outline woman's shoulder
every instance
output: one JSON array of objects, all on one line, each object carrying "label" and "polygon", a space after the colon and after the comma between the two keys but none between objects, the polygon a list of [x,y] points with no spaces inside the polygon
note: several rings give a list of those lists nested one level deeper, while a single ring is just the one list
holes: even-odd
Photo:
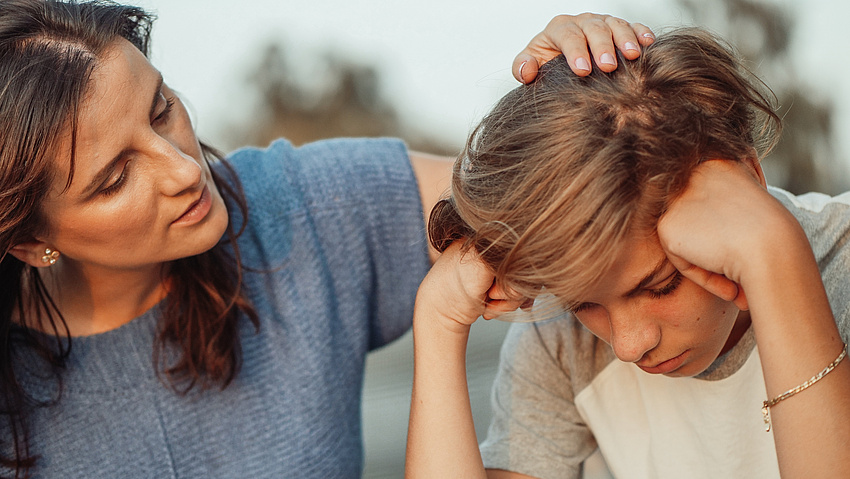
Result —
[{"label": "woman's shoulder", "polygon": [[[263,148],[242,148],[228,155],[227,162],[233,169],[241,185],[248,212],[246,230],[240,239],[240,246],[248,261],[258,258],[279,266],[295,246],[319,245],[317,249],[329,254],[344,256],[344,263],[369,260],[372,251],[381,251],[382,258],[395,259],[400,265],[410,261],[404,256],[415,255],[418,262],[418,249],[426,260],[421,208],[416,180],[404,143],[394,139],[344,139],[324,140],[297,147],[282,138]],[[238,208],[230,208],[234,228],[241,226]],[[373,244],[379,237],[380,245]]]},{"label": "woman's shoulder", "polygon": [[259,187],[273,188],[278,192],[283,188],[296,188],[308,194],[312,192],[324,192],[349,189],[359,180],[367,180],[378,172],[391,172],[399,170],[396,174],[406,175],[410,171],[407,149],[400,140],[384,138],[344,138],[317,141],[297,147],[285,139],[276,140],[265,148],[251,147],[240,148],[229,155],[227,159],[236,171],[245,188]]},{"label": "woman's shoulder", "polygon": [[309,214],[328,209],[345,209],[367,201],[390,203],[395,196],[408,197],[411,191],[416,191],[416,185],[404,143],[393,139],[343,139],[323,140],[297,147],[285,139],[279,139],[264,147],[243,147],[229,154],[226,159],[227,164],[213,165],[227,178],[226,165],[230,166],[235,174],[253,222],[262,217],[278,223],[295,214]]}]

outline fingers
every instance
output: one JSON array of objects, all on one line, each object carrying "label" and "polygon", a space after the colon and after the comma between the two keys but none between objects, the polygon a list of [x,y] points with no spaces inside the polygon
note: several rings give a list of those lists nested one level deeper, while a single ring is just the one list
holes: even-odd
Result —
[{"label": "fingers", "polygon": [[608,72],[615,70],[617,66],[617,60],[616,49],[619,49],[625,58],[632,60],[640,56],[642,46],[649,46],[654,40],[654,36],[649,28],[639,23],[630,23],[622,19],[608,15],[583,14],[578,16],[579,20],[578,24],[587,39],[587,43],[589,47],[597,66],[603,71]]},{"label": "fingers", "polygon": [[671,262],[684,276],[690,280],[716,296],[726,301],[734,302],[739,309],[744,310],[748,309],[746,298],[742,290],[738,284],[723,275],[709,271],[694,265],[668,252],[667,255]]},{"label": "fingers", "polygon": [[629,25],[637,40],[640,45],[644,47],[651,45],[655,40],[655,36],[651,29],[647,26],[643,24],[639,23],[630,23]]},{"label": "fingers", "polygon": [[482,317],[486,320],[494,319],[503,314],[515,311],[520,308],[523,301],[493,300],[487,300]]},{"label": "fingers", "polygon": [[506,291],[501,287],[494,283],[488,291],[486,300],[485,311],[482,317],[487,320],[495,318],[502,314],[514,311],[522,307],[527,307],[529,303],[534,301],[521,297],[513,291]]},{"label": "fingers", "polygon": [[542,32],[533,38],[527,47],[514,60],[512,71],[516,79],[523,83],[530,83],[536,76],[540,65],[563,53],[575,75],[584,76],[590,74],[593,61],[603,71],[610,72],[617,68],[616,48],[620,50],[625,58],[632,59],[639,57],[641,46],[647,46],[654,41],[654,36],[649,28],[639,23],[629,23],[617,17],[588,13],[577,15],[560,15],[553,18]]},{"label": "fingers", "polygon": [[582,21],[580,27],[586,36],[588,45],[594,57],[596,64],[600,70],[607,72],[615,70],[617,66],[617,57],[615,49],[615,44],[618,39],[626,38],[625,42],[619,43],[624,53],[632,56],[626,58],[637,58],[640,53],[635,37],[631,31],[623,31],[628,28],[628,23],[622,20],[607,16],[603,17],[593,16]]},{"label": "fingers", "polygon": [[[516,56],[513,62],[512,72],[515,78],[523,84],[528,84],[536,78],[539,66],[537,58],[530,53],[528,47]],[[542,60],[542,56],[540,60],[544,63],[549,60]]]},{"label": "fingers", "polygon": [[[622,19],[616,17],[608,16],[605,20],[606,25],[610,28],[613,40],[613,44],[619,48],[625,58],[632,60],[640,56],[642,46],[647,46],[654,42],[655,38],[650,29],[644,25],[639,23],[629,23]],[[590,43],[592,51],[597,51],[593,43]],[[603,41],[603,46],[608,47],[607,41]]]},{"label": "fingers", "polygon": [[738,294],[733,301],[737,308],[742,311],[748,311],[749,309],[748,302],[745,294],[743,289],[739,285],[738,290]]}]

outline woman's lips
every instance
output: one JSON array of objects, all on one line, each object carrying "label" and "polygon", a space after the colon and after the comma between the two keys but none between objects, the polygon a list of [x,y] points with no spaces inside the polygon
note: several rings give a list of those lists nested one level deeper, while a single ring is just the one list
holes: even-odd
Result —
[{"label": "woman's lips", "polygon": [[208,187],[205,186],[199,199],[194,203],[178,218],[171,225],[189,225],[197,223],[204,219],[210,211],[212,204],[211,195]]},{"label": "woman's lips", "polygon": [[637,366],[644,371],[651,374],[667,374],[679,368],[687,357],[689,350],[686,351],[675,357],[651,367],[639,365]]}]

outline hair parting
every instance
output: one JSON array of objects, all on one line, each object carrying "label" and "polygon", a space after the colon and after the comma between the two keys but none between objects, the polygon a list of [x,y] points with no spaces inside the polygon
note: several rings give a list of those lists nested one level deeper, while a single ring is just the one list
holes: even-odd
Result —
[{"label": "hair parting", "polygon": [[506,95],[473,131],[454,167],[450,197],[444,198],[432,212],[428,230],[433,246],[442,252],[451,242],[463,239],[496,273],[496,280],[504,287],[531,299],[546,290],[567,306],[583,295],[611,266],[626,237],[635,232],[654,234],[658,220],[686,186],[691,173],[700,162],[718,158],[737,160],[763,157],[776,143],[781,124],[772,92],[746,69],[730,45],[702,30],[688,27],[663,34],[633,62],[621,57],[618,70],[608,73],[595,70],[587,77],[574,76],[562,55],[544,65],[533,83],[519,87]]}]

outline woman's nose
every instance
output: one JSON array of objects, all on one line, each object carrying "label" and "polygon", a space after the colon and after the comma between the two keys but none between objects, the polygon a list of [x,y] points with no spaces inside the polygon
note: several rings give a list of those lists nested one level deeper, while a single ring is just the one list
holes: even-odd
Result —
[{"label": "woman's nose", "polygon": [[169,143],[163,142],[160,156],[162,160],[160,163],[162,168],[161,183],[161,188],[164,194],[171,196],[177,196],[186,191],[197,189],[202,180],[203,171],[199,163],[202,159],[197,160]]},{"label": "woman's nose", "polygon": [[622,311],[609,311],[609,319],[611,330],[610,343],[615,354],[623,362],[637,362],[649,351],[659,344],[661,335],[658,325],[650,318],[644,317],[636,311],[630,309]]}]

